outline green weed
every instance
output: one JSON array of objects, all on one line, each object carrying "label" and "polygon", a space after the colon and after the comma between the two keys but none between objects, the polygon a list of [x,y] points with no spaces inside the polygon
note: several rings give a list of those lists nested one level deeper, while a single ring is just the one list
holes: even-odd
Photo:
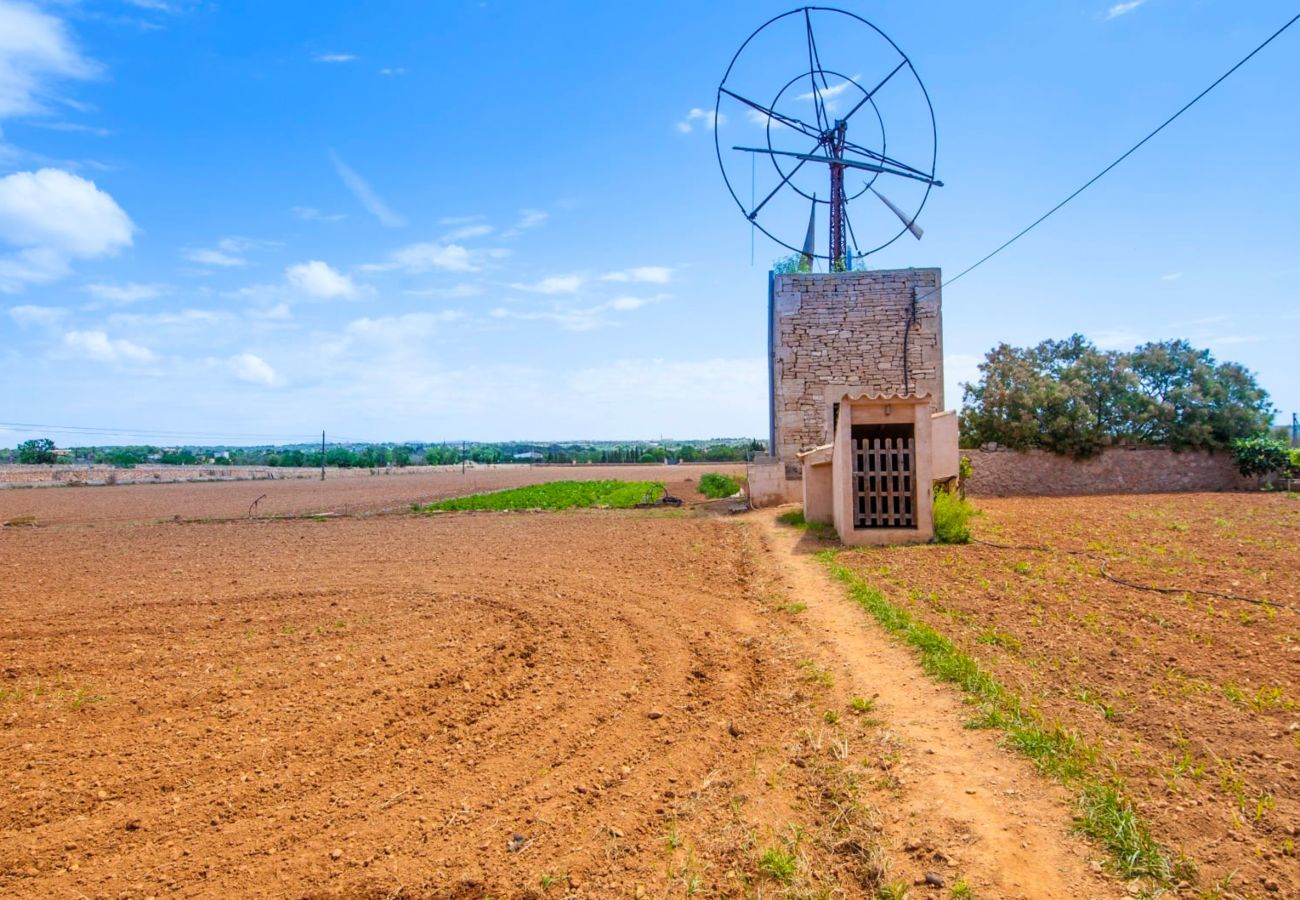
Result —
[{"label": "green weed", "polygon": [[707,472],[700,477],[697,488],[700,493],[712,499],[721,499],[734,496],[742,489],[739,482],[729,476],[713,472]]},{"label": "green weed", "polygon": [[543,891],[549,891],[552,886],[563,883],[567,883],[568,879],[568,874],[552,874],[548,873],[542,875],[539,880]]},{"label": "green weed", "polygon": [[758,867],[761,873],[784,884],[788,884],[793,880],[796,870],[796,858],[792,852],[779,848],[768,848],[760,857]]}]

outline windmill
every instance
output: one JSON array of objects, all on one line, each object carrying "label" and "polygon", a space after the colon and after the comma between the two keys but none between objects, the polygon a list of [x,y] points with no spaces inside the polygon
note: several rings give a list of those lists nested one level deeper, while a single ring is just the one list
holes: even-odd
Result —
[{"label": "windmill", "polygon": [[[862,17],[835,8],[803,6],[770,19],[749,36],[733,57],[718,88],[714,122],[716,153],[728,190],[751,224],[805,261],[826,260],[830,271],[844,271],[908,233],[920,240],[923,231],[916,221],[932,189],[943,185],[935,176],[936,140],[934,113],[927,93],[910,60],[887,35]],[[807,237],[800,247],[778,236],[802,218],[794,208],[805,201],[811,204]],[[818,255],[813,238],[819,205],[828,207],[829,231],[828,252]],[[857,230],[850,216],[850,203],[870,193],[881,203],[865,214],[856,206]],[[751,175],[751,195],[747,204],[736,191],[742,165]],[[766,160],[764,191],[758,191],[754,160]],[[772,76],[784,66],[794,77]]]}]

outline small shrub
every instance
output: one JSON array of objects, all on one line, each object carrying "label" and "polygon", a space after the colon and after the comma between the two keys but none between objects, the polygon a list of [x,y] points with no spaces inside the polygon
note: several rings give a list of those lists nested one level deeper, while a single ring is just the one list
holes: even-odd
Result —
[{"label": "small shrub", "polygon": [[772,270],[774,274],[791,274],[811,272],[812,268],[810,260],[801,254],[795,254],[776,260],[773,264]]},{"label": "small shrub", "polygon": [[1300,447],[1296,448],[1290,449],[1289,454],[1289,462],[1292,472],[1296,474],[1300,474]]},{"label": "small shrub", "polygon": [[1285,469],[1291,461],[1290,452],[1282,441],[1261,435],[1261,436],[1233,440],[1232,449],[1239,471],[1246,476],[1262,475]]},{"label": "small shrub", "polygon": [[741,489],[740,483],[733,478],[719,473],[709,472],[701,476],[698,486],[699,492],[712,499],[720,499],[733,496]]},{"label": "small shrub", "polygon": [[970,456],[959,456],[959,479],[963,484],[970,479],[973,473],[973,465]]},{"label": "small shrub", "polygon": [[943,544],[965,544],[971,541],[969,522],[978,513],[968,501],[956,494],[941,491],[935,494],[933,513],[935,542]]},{"label": "small shrub", "polygon": [[793,854],[778,848],[770,848],[761,855],[759,862],[759,870],[764,874],[782,883],[790,883],[793,879],[796,869],[796,860]]}]

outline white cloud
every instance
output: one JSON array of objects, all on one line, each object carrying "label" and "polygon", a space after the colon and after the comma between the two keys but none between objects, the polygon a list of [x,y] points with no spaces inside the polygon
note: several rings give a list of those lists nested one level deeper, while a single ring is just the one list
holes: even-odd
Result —
[{"label": "white cloud", "polygon": [[223,267],[245,267],[248,263],[245,258],[216,249],[195,248],[184,250],[181,255],[187,260],[201,265]]},{"label": "white cloud", "polygon": [[346,187],[363,207],[385,227],[395,228],[405,225],[405,218],[389,207],[364,178],[344,163],[332,150],[330,158],[338,174]]},{"label": "white cloud", "polygon": [[469,251],[463,246],[456,244],[444,244],[437,242],[428,242],[408,245],[397,250],[390,254],[387,262],[369,264],[359,267],[364,271],[377,272],[399,270],[418,273],[433,270],[464,272],[476,271],[477,267],[473,262]]},{"label": "white cloud", "polygon": [[296,206],[290,209],[294,216],[303,221],[337,222],[344,219],[345,215],[340,213],[332,214],[327,214],[314,207]]},{"label": "white cloud", "polygon": [[1124,2],[1117,3],[1108,8],[1104,17],[1107,20],[1111,20],[1132,12],[1144,4],[1147,0],[1128,0]]},{"label": "white cloud", "polygon": [[72,257],[88,258],[112,254],[131,244],[134,225],[112,197],[90,181],[62,170],[46,168],[33,172],[19,172],[0,178],[0,239],[20,247],[48,247]]},{"label": "white cloud", "polygon": [[1173,272],[1175,273],[1170,273],[1160,276],[1160,280],[1166,282],[1171,282],[1183,278],[1183,272]]},{"label": "white cloud", "polygon": [[486,218],[484,215],[478,214],[477,215],[457,216],[448,216],[440,218],[437,224],[444,226],[459,226],[479,222]]},{"label": "white cloud", "polygon": [[250,352],[245,352],[229,358],[228,362],[235,377],[242,381],[269,387],[274,387],[281,383],[281,377],[273,367],[260,357]]},{"label": "white cloud", "polygon": [[1093,343],[1101,350],[1130,350],[1142,342],[1144,338],[1135,332],[1119,329],[1107,329],[1092,334]]},{"label": "white cloud", "polygon": [[0,258],[0,290],[15,291],[25,283],[50,281],[67,274],[70,260],[114,255],[123,247],[130,246],[135,226],[110,195],[88,180],[61,170],[47,168],[32,172],[18,172],[0,178],[0,240],[17,248],[17,252]]},{"label": "white cloud", "polygon": [[549,213],[545,211],[534,209],[521,209],[519,220],[515,223],[514,228],[518,230],[523,230],[539,226],[548,221],[549,217]]},{"label": "white cloud", "polygon": [[727,120],[725,114],[718,114],[714,111],[700,108],[691,108],[685,118],[676,123],[677,130],[683,134],[692,132],[696,122],[701,122],[704,127],[711,130],[719,124],[725,124]]},{"label": "white cloud", "polygon": [[223,238],[217,242],[216,248],[190,248],[182,251],[182,258],[200,265],[228,268],[238,268],[248,265],[246,254],[250,252],[273,249],[281,246],[280,242],[234,236]]},{"label": "white cloud", "polygon": [[125,339],[112,339],[103,331],[69,331],[63,335],[63,346],[74,354],[100,362],[141,364],[153,362],[156,358],[154,353],[148,349]]},{"label": "white cloud", "polygon": [[229,314],[197,309],[184,309],[177,311],[166,311],[147,314],[129,313],[116,313],[108,317],[107,323],[114,327],[125,327],[136,331],[145,330],[152,332],[163,328],[175,331],[186,331],[211,337],[211,327],[223,321],[227,321],[233,318]]},{"label": "white cloud", "polygon": [[644,266],[608,273],[602,276],[602,280],[613,282],[630,282],[660,284],[668,283],[671,279],[673,268],[659,266]]},{"label": "white cloud", "polygon": [[286,279],[294,288],[311,297],[323,299],[351,299],[356,297],[358,293],[357,287],[349,277],[339,272],[323,261],[314,260],[290,266],[286,271]]},{"label": "white cloud", "polygon": [[[825,87],[816,87],[815,91],[811,91],[798,95],[797,99],[801,101],[812,101],[815,94],[821,97],[823,105],[827,110],[833,111],[837,108],[836,98],[852,86],[861,75],[854,74],[852,81],[846,80],[834,85],[829,85]],[[764,114],[758,114],[765,119]]]},{"label": "white cloud", "polygon": [[629,296],[620,296],[609,301],[605,306],[609,309],[619,311],[629,311],[637,309],[656,301],[652,298],[645,298]]},{"label": "white cloud", "polygon": [[321,52],[316,54],[312,57],[316,62],[337,64],[351,62],[357,60],[357,55],[343,52]]},{"label": "white cloud", "polygon": [[32,305],[19,305],[8,309],[8,313],[13,320],[21,326],[34,325],[48,326],[57,323],[68,315],[68,311],[63,308]]},{"label": "white cloud", "polygon": [[465,225],[457,228],[442,237],[444,241],[452,242],[482,237],[492,233],[494,229],[492,226],[485,224],[474,224],[472,225]]},{"label": "white cloud", "polygon": [[549,220],[550,215],[546,211],[526,208],[520,210],[518,219],[511,227],[501,234],[501,238],[516,238],[526,230],[541,226]]},{"label": "white cloud", "polygon": [[69,79],[86,79],[94,76],[98,70],[96,65],[81,55],[73,43],[62,20],[26,3],[0,2],[0,119],[46,112],[51,100],[57,99],[51,93],[51,82]]},{"label": "white cloud", "polygon": [[509,285],[517,290],[548,295],[574,293],[580,290],[586,279],[582,274],[571,274],[567,275],[546,277],[534,283],[513,283]]},{"label": "white cloud", "polygon": [[579,332],[593,330],[613,323],[608,313],[632,311],[664,299],[664,295],[647,298],[622,296],[603,303],[582,307],[558,305],[546,310],[522,310],[500,307],[492,309],[488,315],[497,320],[549,321],[566,330]]},{"label": "white cloud", "polygon": [[482,295],[486,291],[481,285],[466,283],[460,283],[446,287],[438,287],[407,289],[403,293],[410,296],[416,296],[463,299]]},{"label": "white cloud", "polygon": [[384,67],[379,70],[379,74],[383,76],[390,77],[404,75],[407,70],[403,67]]},{"label": "white cloud", "polygon": [[346,326],[344,333],[347,338],[383,343],[401,342],[408,339],[428,336],[444,324],[463,320],[464,314],[454,309],[433,313],[409,313],[400,315],[372,318],[368,317],[354,320]]},{"label": "white cloud", "polygon": [[286,321],[292,318],[292,313],[288,303],[279,303],[269,307],[259,308],[254,308],[248,312],[249,317],[253,319],[267,321]]},{"label": "white cloud", "polygon": [[166,293],[168,289],[163,285],[131,282],[124,284],[93,283],[82,286],[81,290],[99,300],[110,303],[124,305],[157,298]]}]

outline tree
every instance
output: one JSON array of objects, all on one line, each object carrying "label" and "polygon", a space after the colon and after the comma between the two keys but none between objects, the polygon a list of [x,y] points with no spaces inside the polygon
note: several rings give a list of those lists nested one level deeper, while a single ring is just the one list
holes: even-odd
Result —
[{"label": "tree", "polygon": [[1139,437],[1146,442],[1181,448],[1187,447],[1226,448],[1235,440],[1267,431],[1272,422],[1273,410],[1266,392],[1257,385],[1252,374],[1236,363],[1217,364],[1208,350],[1197,350],[1184,340],[1142,345],[1131,354],[1130,363],[1146,402],[1136,417]]},{"label": "tree", "polygon": [[1285,444],[1266,435],[1260,435],[1253,437],[1233,440],[1232,447],[1239,470],[1245,476],[1263,475],[1286,469],[1289,465],[1291,453]]},{"label": "tree", "polygon": [[979,366],[980,381],[965,386],[961,434],[967,447],[992,441],[1015,449],[1040,448],[1077,457],[1090,457],[1111,443],[1128,442],[1183,448],[1223,449],[1236,439],[1266,430],[1273,412],[1266,392],[1257,385],[1252,374],[1235,363],[1216,364],[1212,355],[1181,340],[1146,344],[1129,353],[1099,350],[1080,334],[1063,341],[1047,341],[1026,350],[999,343]]},{"label": "tree", "polygon": [[53,464],[57,458],[54,452],[56,448],[54,442],[46,437],[24,441],[18,445],[18,462],[28,464]]}]

